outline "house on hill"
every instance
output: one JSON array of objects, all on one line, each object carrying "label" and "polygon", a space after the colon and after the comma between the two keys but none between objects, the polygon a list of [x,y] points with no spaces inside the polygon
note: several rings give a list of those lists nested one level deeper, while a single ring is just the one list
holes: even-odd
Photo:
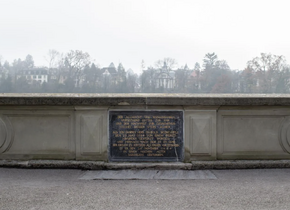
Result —
[{"label": "house on hill", "polygon": [[34,82],[38,82],[39,84],[43,84],[44,82],[48,82],[48,69],[46,68],[31,68],[33,69],[22,70],[18,71],[16,75],[16,80],[17,80],[21,78],[25,78],[27,80],[28,84],[32,84]]},{"label": "house on hill", "polygon": [[163,67],[157,70],[156,69],[155,76],[155,80],[156,88],[173,89],[175,86],[175,72],[170,69],[166,64],[166,62],[165,61]]},{"label": "house on hill", "polygon": [[101,69],[100,73],[101,75],[105,75],[116,76],[117,74],[117,70],[113,62],[110,62],[112,63],[108,66],[110,67],[105,67]]}]

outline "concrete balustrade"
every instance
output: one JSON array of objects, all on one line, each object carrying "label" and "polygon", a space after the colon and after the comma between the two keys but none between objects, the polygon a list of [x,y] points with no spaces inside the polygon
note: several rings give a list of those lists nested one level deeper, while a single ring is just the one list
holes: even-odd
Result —
[{"label": "concrete balustrade", "polygon": [[221,94],[101,94],[0,94],[0,160],[25,160],[42,159],[65,160],[86,160],[109,161],[109,133],[109,111],[120,110],[128,111],[173,110],[183,111],[184,127],[183,137],[184,143],[184,163],[196,160],[267,160],[290,159],[290,95]]}]

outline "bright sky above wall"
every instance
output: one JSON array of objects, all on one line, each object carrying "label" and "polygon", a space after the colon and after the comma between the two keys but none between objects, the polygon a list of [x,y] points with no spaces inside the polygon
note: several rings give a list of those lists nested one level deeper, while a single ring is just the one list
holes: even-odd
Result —
[{"label": "bright sky above wall", "polygon": [[176,59],[179,66],[184,66],[186,62],[190,68],[194,67],[195,62],[201,62],[205,54],[211,52],[215,52],[219,58],[227,61],[231,69],[245,69],[247,61],[257,56],[262,52],[283,55],[290,61],[290,40],[289,13],[290,1],[285,0],[204,0],[59,0],[0,0],[1,11],[0,16],[0,54],[4,60],[11,62],[16,58],[24,59],[27,54],[32,54],[37,66],[48,65],[44,57],[51,48],[65,53],[71,50],[81,50],[89,53],[100,66],[108,66],[112,61],[117,65],[120,61],[126,69],[131,68],[136,72],[141,72],[141,61],[144,60],[146,66],[154,66],[155,61],[168,56]]}]

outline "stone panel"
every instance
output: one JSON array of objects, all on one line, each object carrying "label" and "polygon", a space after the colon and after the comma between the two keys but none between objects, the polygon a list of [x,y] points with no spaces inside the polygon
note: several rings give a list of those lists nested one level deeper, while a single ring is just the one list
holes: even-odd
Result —
[{"label": "stone panel", "polygon": [[73,119],[73,112],[69,111],[52,110],[48,111],[41,110],[39,111],[33,110],[11,111],[7,110],[5,111],[1,111],[2,116],[7,119],[12,126],[8,126],[5,122],[7,131],[6,132],[8,137],[7,142],[10,138],[11,145],[0,155],[0,159],[74,159],[75,155],[75,146],[72,133]]},{"label": "stone panel", "polygon": [[290,155],[290,117],[286,117],[282,124],[281,128],[280,129],[280,133],[279,137],[280,143],[285,152],[288,152]]},{"label": "stone panel", "polygon": [[277,112],[277,109],[273,110],[270,109],[266,110],[253,110],[250,109],[246,110],[220,110],[219,112],[218,133],[219,131],[218,140],[218,159],[289,159],[290,155],[281,147],[280,139],[281,127],[289,111],[284,111]]},{"label": "stone panel", "polygon": [[13,132],[13,128],[12,130],[11,124],[8,118],[2,115],[0,115],[0,154],[6,152],[10,147],[12,145],[14,133]]},{"label": "stone panel", "polygon": [[206,111],[202,110],[186,110],[185,113],[185,152],[187,152],[188,159],[193,160],[205,160],[216,159],[216,110],[210,110]]},{"label": "stone panel", "polygon": [[107,109],[99,110],[92,110],[86,109],[88,110],[81,110],[76,112],[76,137],[77,145],[76,150],[77,148],[76,155],[78,160],[107,160],[108,155],[107,154],[107,149],[108,141],[107,134],[108,130],[107,115]]}]

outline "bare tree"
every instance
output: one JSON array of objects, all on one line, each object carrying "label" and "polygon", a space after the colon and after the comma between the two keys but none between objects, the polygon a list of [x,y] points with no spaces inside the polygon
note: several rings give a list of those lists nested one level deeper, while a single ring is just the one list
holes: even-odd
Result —
[{"label": "bare tree", "polygon": [[177,64],[177,61],[175,59],[167,57],[168,58],[166,58],[156,61],[155,66],[158,68],[162,68],[165,64],[169,69],[173,69],[176,68]]},{"label": "bare tree", "polygon": [[47,67],[52,68],[56,68],[58,66],[61,59],[61,55],[57,50],[51,49],[50,49],[45,58],[47,61],[49,66]]},{"label": "bare tree", "polygon": [[87,52],[83,52],[79,50],[74,50],[76,51],[71,50],[70,52],[66,54],[64,62],[64,64],[68,70],[68,75],[70,78],[74,78],[76,82],[76,87],[79,87],[80,85],[82,73],[85,67],[90,65],[91,61],[91,57],[90,56]]},{"label": "bare tree", "polygon": [[286,62],[284,56],[280,55],[280,56],[271,54],[261,53],[261,55],[260,57],[256,57],[248,62],[248,67],[252,68],[253,70],[257,72],[260,71],[264,72],[271,71],[281,71],[284,67]]},{"label": "bare tree", "polygon": [[257,88],[258,92],[265,93],[271,93],[275,92],[281,80],[280,75],[282,75],[282,71],[286,68],[286,62],[284,56],[281,56],[264,53],[263,54],[262,52],[260,57],[256,57],[248,62],[248,64],[247,68],[251,69],[255,73],[257,82],[256,83]]}]

